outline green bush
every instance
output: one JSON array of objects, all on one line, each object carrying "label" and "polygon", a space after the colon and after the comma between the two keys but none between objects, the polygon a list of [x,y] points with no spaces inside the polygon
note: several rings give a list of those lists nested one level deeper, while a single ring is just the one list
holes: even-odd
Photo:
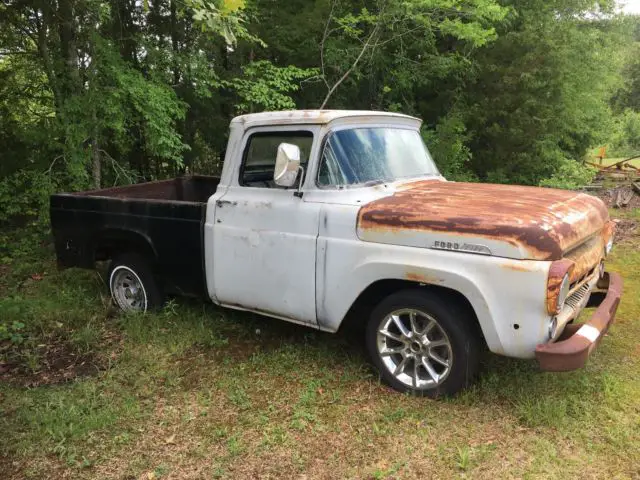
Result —
[{"label": "green bush", "polygon": [[19,170],[8,176],[0,179],[0,224],[7,223],[18,223],[22,224],[35,222],[44,224],[48,223],[48,210],[49,195],[55,191],[54,183],[48,174],[33,170]]},{"label": "green bush", "polygon": [[466,144],[468,137],[463,120],[457,116],[453,115],[449,115],[438,123],[435,129],[429,129],[423,130],[422,136],[440,171],[447,179],[455,181],[477,181],[477,176],[470,170],[469,161],[471,157],[471,152]]},{"label": "green bush", "polygon": [[640,154],[640,112],[627,109],[619,116],[615,120],[614,132],[607,156],[612,157],[628,157],[634,155]]},{"label": "green bush", "polygon": [[577,161],[569,159],[564,159],[560,164],[558,170],[550,177],[541,181],[540,186],[545,187],[565,189],[577,189],[591,183],[596,173],[596,169],[579,163]]}]

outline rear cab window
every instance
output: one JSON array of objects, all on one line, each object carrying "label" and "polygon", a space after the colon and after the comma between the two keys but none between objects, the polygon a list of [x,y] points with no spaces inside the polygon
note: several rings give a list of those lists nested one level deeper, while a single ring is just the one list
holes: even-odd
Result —
[{"label": "rear cab window", "polygon": [[301,152],[300,165],[306,170],[313,142],[313,132],[306,130],[298,130],[294,131],[258,132],[251,134],[247,140],[243,154],[242,164],[240,170],[239,185],[248,187],[281,188],[274,183],[273,177],[278,147],[281,143],[290,143],[298,146]]}]

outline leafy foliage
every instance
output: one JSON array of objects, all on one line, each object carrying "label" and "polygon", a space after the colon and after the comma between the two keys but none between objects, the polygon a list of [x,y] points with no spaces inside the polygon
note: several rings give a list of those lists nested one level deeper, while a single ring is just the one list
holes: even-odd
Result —
[{"label": "leafy foliage", "polygon": [[593,168],[579,163],[570,159],[563,159],[559,161],[559,169],[550,178],[544,179],[540,182],[540,186],[545,187],[568,189],[577,189],[582,187],[591,183],[597,171]]},{"label": "leafy foliage", "polygon": [[[18,321],[14,321],[10,323],[3,321],[0,324],[0,341],[4,341],[6,340],[14,344],[21,344],[24,340],[24,336],[22,332],[26,324]],[[6,310],[0,305],[0,311]]]},{"label": "leafy foliage", "polygon": [[620,114],[616,116],[611,139],[611,144],[612,148],[608,150],[608,155],[614,157],[624,157],[640,154],[640,111],[636,111],[632,109],[628,108]]},{"label": "leafy foliage", "polygon": [[423,133],[423,137],[442,174],[449,179],[459,181],[477,181],[477,177],[469,170],[469,163],[471,159],[471,153],[466,144],[467,139],[465,126],[461,118],[450,115],[446,117],[438,124],[434,130],[428,130]]},{"label": "leafy foliage", "polygon": [[[557,173],[567,158],[579,160],[587,148],[603,138],[608,126],[603,120],[610,117],[609,102],[620,66],[615,52],[617,36],[615,22],[608,20],[597,21],[576,16],[571,4],[563,2],[568,11],[565,15],[556,9],[552,2],[515,2],[511,3],[518,15],[511,18],[492,47],[478,53],[478,67],[475,81],[466,94],[467,101],[459,104],[466,115],[468,128],[475,133],[469,145],[474,154],[472,168],[480,177],[491,181],[535,184]],[[585,2],[574,2],[573,7],[578,7]]]},{"label": "leafy foliage", "polygon": [[266,110],[274,110],[295,109],[296,105],[294,100],[287,94],[299,90],[300,81],[318,74],[318,69],[311,68],[303,69],[294,66],[282,67],[274,66],[271,62],[264,60],[251,63],[243,67],[243,76],[224,83],[234,90],[239,98],[239,102],[235,106],[238,113],[245,113]]},{"label": "leafy foliage", "polygon": [[612,99],[612,108],[615,114],[612,124],[612,136],[608,140],[609,148],[609,155],[616,157],[624,157],[640,154],[640,17],[632,17],[625,20],[624,24],[630,33],[630,40],[621,50],[624,61],[622,73],[622,82],[618,87]]},{"label": "leafy foliage", "polygon": [[0,225],[5,225],[12,221],[18,220],[23,224],[31,222],[39,222],[45,224],[48,220],[48,209],[49,195],[54,194],[55,186],[49,174],[34,170],[28,170],[22,169],[0,179]]},{"label": "leafy foliage", "polygon": [[0,152],[0,222],[45,222],[49,192],[140,181],[197,171],[215,173],[220,169],[229,121],[235,114],[265,110],[326,107],[393,110],[413,114],[424,120],[424,136],[442,172],[453,179],[560,185],[556,181],[571,172],[569,186],[587,177],[578,162],[589,147],[606,143],[622,153],[638,148],[639,28],[637,18],[614,16],[611,1],[581,0],[409,0],[405,1],[293,0],[160,0],[137,2],[110,0],[58,0],[54,2],[4,0],[0,5]]}]

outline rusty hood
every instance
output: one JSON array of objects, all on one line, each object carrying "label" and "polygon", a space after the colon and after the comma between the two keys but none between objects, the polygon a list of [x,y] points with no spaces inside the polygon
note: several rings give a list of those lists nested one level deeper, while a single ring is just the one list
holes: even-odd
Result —
[{"label": "rusty hood", "polygon": [[492,255],[518,259],[555,260],[601,230],[608,219],[608,211],[603,202],[595,197],[577,192],[534,187],[450,182],[435,180],[426,180],[399,185],[392,194],[372,201],[362,206],[358,213],[357,233],[360,240],[400,245],[473,251],[473,249],[490,251]]}]

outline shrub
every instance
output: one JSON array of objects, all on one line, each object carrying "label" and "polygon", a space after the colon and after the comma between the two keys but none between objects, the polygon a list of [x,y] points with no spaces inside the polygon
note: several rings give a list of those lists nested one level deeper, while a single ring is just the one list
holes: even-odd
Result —
[{"label": "shrub", "polygon": [[563,159],[560,163],[556,172],[550,177],[541,181],[540,186],[545,187],[565,189],[575,189],[580,188],[592,182],[597,170],[571,159]]},{"label": "shrub", "polygon": [[0,180],[0,224],[6,223],[23,224],[31,222],[48,223],[48,210],[49,195],[56,189],[49,174],[34,170],[19,170]]}]

